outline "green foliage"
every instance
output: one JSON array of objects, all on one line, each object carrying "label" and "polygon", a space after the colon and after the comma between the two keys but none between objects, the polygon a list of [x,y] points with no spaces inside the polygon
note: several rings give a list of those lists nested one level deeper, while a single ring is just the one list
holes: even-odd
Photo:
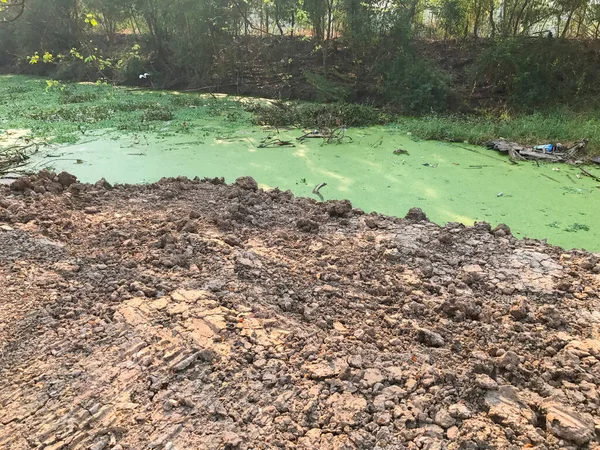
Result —
[{"label": "green foliage", "polygon": [[415,119],[405,118],[397,126],[401,129],[411,133],[416,137],[428,140],[437,140],[482,145],[491,140],[501,137],[524,144],[535,145],[552,142],[560,142],[564,144],[577,141],[584,136],[589,138],[587,149],[591,154],[600,154],[600,121],[595,114],[579,113],[579,114],[566,111],[556,111],[547,113],[521,114],[512,116],[506,115],[499,119],[497,115],[483,116],[450,116],[430,115]]},{"label": "green foliage", "polygon": [[591,230],[589,226],[585,224],[574,223],[565,228],[565,231],[570,232],[587,231]]},{"label": "green foliage", "polygon": [[63,92],[65,89],[65,85],[60,82],[57,80],[46,80],[46,92],[55,91],[59,92]]},{"label": "green foliage", "polygon": [[175,95],[170,97],[170,101],[174,107],[197,107],[203,104],[203,100],[200,96],[184,95]]},{"label": "green foliage", "polygon": [[1,91],[0,92],[11,95],[9,94],[23,94],[32,90],[32,87],[27,85],[7,85],[6,88]]},{"label": "green foliage", "polygon": [[169,121],[174,118],[174,114],[172,110],[168,107],[164,105],[158,104],[153,107],[149,109],[144,110],[142,117],[142,122],[155,121]]},{"label": "green foliage", "polygon": [[[143,132],[162,129],[161,133],[188,133],[192,128],[195,134],[215,133],[245,124],[250,124],[250,114],[245,112],[239,102],[229,98],[216,98],[193,95],[180,96],[193,99],[194,107],[173,105],[172,100],[178,95],[145,91],[133,92],[101,83],[87,84],[61,83],[60,87],[48,89],[46,80],[32,77],[0,75],[0,115],[2,128],[30,129],[34,136],[58,143],[72,143],[95,130],[117,129],[123,132]],[[202,125],[208,118],[211,124],[210,128]]]},{"label": "green foliage", "polygon": [[94,123],[106,120],[112,116],[116,111],[108,105],[87,105],[78,107],[71,105],[66,105],[62,106],[45,108],[37,108],[27,116],[37,121],[48,122],[56,122],[65,121],[77,123]]},{"label": "green foliage", "polygon": [[445,38],[449,36],[458,36],[465,20],[467,11],[464,9],[467,5],[464,1],[458,0],[442,0],[438,8],[435,9],[437,15],[440,19],[440,22],[443,32]]},{"label": "green foliage", "polygon": [[348,97],[350,93],[348,88],[335,83],[329,80],[325,76],[308,71],[304,71],[303,75],[308,83],[316,90],[319,100],[326,102],[344,102]]},{"label": "green foliage", "polygon": [[430,62],[424,59],[416,57],[412,51],[400,47],[396,57],[391,61],[382,65],[379,70],[384,78],[382,92],[386,99],[404,112],[421,114],[437,111],[443,111],[449,108],[451,103],[455,96],[453,91],[451,77],[446,73],[436,67]]},{"label": "green foliage", "polygon": [[510,105],[517,108],[533,109],[541,106],[545,109],[558,105],[567,105],[576,106],[586,103],[589,107],[589,101],[600,97],[600,73],[597,69],[600,59],[598,53],[580,42],[545,38],[543,39],[508,39],[495,42],[480,55],[475,65],[472,78],[476,84],[490,86],[496,96],[506,96]]},{"label": "green foliage", "polygon": [[345,126],[350,127],[376,125],[385,123],[391,119],[387,113],[373,107],[357,104],[331,104],[297,103],[270,105],[260,102],[246,104],[245,108],[254,114],[253,120],[255,124],[280,127],[289,126],[298,126],[308,128],[331,128]]},{"label": "green foliage", "polygon": [[51,141],[54,144],[73,144],[77,143],[78,139],[78,137],[73,133],[62,133],[53,138]]},{"label": "green foliage", "polygon": [[[600,97],[599,53],[592,46],[573,39],[540,38],[550,28],[561,37],[600,38],[600,6],[577,0],[491,0],[426,0],[382,2],[355,0],[247,0],[230,3],[219,0],[29,0],[20,20],[0,26],[0,66],[61,80],[94,81],[101,78],[115,84],[130,84],[150,88],[207,87],[214,91],[245,93],[264,91],[270,96],[318,99],[327,102],[342,102],[350,100],[388,101],[404,112],[419,114],[460,109],[482,92],[522,110],[565,104],[575,107]],[[417,52],[416,39],[431,38],[458,39],[457,55]],[[461,48],[473,36],[494,38],[472,41],[476,50],[486,49],[467,76],[470,55]],[[149,71],[150,78],[138,78]]]},{"label": "green foliage", "polygon": [[112,105],[116,111],[127,112],[150,110],[156,107],[160,107],[160,104],[153,99],[136,98],[136,97],[129,98],[125,97],[125,98],[120,97],[118,101],[114,102]]},{"label": "green foliage", "polygon": [[75,92],[71,89],[65,89],[60,92],[59,102],[63,104],[68,104],[89,102],[94,100],[98,97],[98,93],[88,91],[80,92]]}]

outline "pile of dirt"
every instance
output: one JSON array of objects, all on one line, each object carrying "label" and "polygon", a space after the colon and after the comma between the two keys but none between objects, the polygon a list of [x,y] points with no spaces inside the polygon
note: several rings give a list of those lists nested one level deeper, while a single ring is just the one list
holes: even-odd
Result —
[{"label": "pile of dirt", "polygon": [[66,174],[44,173],[0,190],[0,449],[6,449],[387,449],[567,449],[600,447],[600,402],[600,258],[590,253],[563,250],[534,241],[514,239],[506,226],[448,224],[444,228],[429,222],[421,210],[413,210],[403,219],[363,213],[346,202],[320,203],[277,190],[261,191],[250,177],[228,186],[221,180],[166,179],[145,186],[111,186],[104,179],[94,185],[80,184]]}]

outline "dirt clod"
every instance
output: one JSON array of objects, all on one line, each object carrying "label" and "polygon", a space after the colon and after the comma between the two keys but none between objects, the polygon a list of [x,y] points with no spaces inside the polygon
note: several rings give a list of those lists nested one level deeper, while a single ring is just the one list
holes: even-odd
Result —
[{"label": "dirt clod", "polygon": [[408,212],[405,217],[405,219],[417,222],[429,221],[425,213],[419,208],[411,208]]},{"label": "dirt clod", "polygon": [[258,189],[258,185],[256,181],[251,177],[241,177],[235,180],[234,186],[236,186],[242,189],[255,191]]},{"label": "dirt clod", "polygon": [[313,220],[306,218],[300,218],[296,223],[297,227],[302,231],[307,232],[311,232],[318,231],[319,227],[319,224]]},{"label": "dirt clod", "polygon": [[328,214],[332,217],[347,217],[352,210],[352,204],[347,200],[337,201],[339,200],[331,200],[326,203],[327,209]]},{"label": "dirt clod", "polygon": [[63,171],[63,172],[59,173],[57,177],[57,181],[65,188],[66,188],[73,184],[77,182],[77,178],[73,175],[67,172]]}]

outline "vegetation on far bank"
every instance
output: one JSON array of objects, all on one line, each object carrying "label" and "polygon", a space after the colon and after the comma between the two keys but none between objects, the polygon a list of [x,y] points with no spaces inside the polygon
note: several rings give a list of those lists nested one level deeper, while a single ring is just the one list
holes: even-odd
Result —
[{"label": "vegetation on far bank", "polygon": [[[233,2],[176,0],[169,3],[161,0],[29,0],[3,3],[0,9],[0,72],[39,76],[48,80],[17,78],[0,80],[0,128],[21,127],[59,142],[74,142],[93,129],[111,128],[133,132],[158,130],[162,133],[188,132],[194,122],[203,118],[217,119],[226,125],[251,122],[260,125],[314,127],[359,126],[395,124],[418,138],[484,144],[487,140],[500,137],[526,144],[575,141],[588,137],[590,153],[600,153],[599,120],[596,113],[600,108],[600,7],[589,2],[508,0],[414,0],[381,4],[351,0],[282,0]],[[223,93],[279,99],[274,103],[222,101],[209,96],[130,91],[112,86],[190,90],[202,93]],[[98,86],[67,84],[71,81],[99,82]]]},{"label": "vegetation on far bank", "polygon": [[590,139],[586,148],[590,156],[600,154],[600,119],[596,113],[577,113],[565,110],[556,110],[543,113],[521,114],[495,116],[477,115],[454,115],[448,116],[432,115],[416,118],[403,118],[398,125],[420,139],[468,143],[478,145],[485,145],[489,140],[503,138],[526,145],[536,145],[548,143],[555,143],[572,144],[584,138]]},{"label": "vegetation on far bank", "polygon": [[415,138],[478,144],[500,137],[526,144],[537,144],[549,142],[571,143],[585,137],[590,140],[588,147],[590,154],[600,154],[600,119],[591,113],[576,113],[565,110],[545,113],[521,114],[457,115],[427,115],[412,118],[398,115],[393,111],[366,105],[341,103],[278,102],[249,99],[238,101],[231,97],[214,97],[209,95],[189,94],[167,91],[140,91],[105,84],[61,83],[34,77],[16,76],[0,76],[0,132],[13,128],[29,129],[34,137],[48,139],[56,143],[71,143],[83,139],[94,130],[111,128],[123,132],[137,133],[154,131],[166,136],[178,133],[188,133],[198,127],[208,132],[217,132],[221,129],[231,129],[253,124],[280,127],[327,128],[384,125],[395,127],[412,134]]},{"label": "vegetation on far bank", "polygon": [[18,9],[6,1],[0,9],[0,71],[43,76],[64,81],[105,81],[111,84],[170,89],[196,89],[203,92],[221,92],[272,98],[307,100],[322,103],[362,103],[390,108],[399,114],[471,114],[480,110],[547,111],[563,108],[574,111],[588,111],[600,108],[600,6],[587,1],[471,0],[418,0],[383,2],[358,2],[354,0],[283,0],[228,2],[213,0],[73,0],[20,0]]}]

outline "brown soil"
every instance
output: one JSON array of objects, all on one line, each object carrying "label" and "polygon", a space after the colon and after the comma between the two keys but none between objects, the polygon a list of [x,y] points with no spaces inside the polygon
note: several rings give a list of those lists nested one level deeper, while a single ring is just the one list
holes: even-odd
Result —
[{"label": "brown soil", "polygon": [[491,230],[487,224],[437,226],[415,209],[404,219],[362,214],[347,202],[318,203],[286,192],[257,190],[254,180],[245,178],[228,187],[219,180],[170,179],[143,186],[80,185],[66,174],[43,173],[0,190],[0,449],[6,449],[392,449],[538,449],[599,448],[600,360],[600,265],[596,256],[513,238],[507,226]]}]

